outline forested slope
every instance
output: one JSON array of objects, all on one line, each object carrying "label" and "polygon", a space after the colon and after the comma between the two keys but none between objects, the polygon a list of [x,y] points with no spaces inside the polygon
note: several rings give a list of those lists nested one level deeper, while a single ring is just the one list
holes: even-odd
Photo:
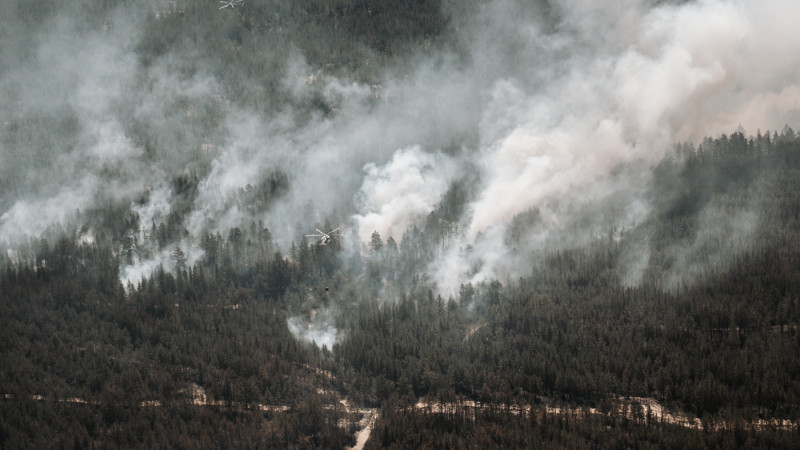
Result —
[{"label": "forested slope", "polygon": [[[479,433],[487,445],[530,445],[552,441],[567,446],[596,439],[609,442],[689,442],[697,432],[666,424],[656,437],[643,433],[642,422],[622,416],[580,419],[520,415],[501,420],[494,409],[478,415],[478,422],[407,408],[419,401],[453,403],[475,401],[488,405],[585,406],[611,412],[617,398],[647,397],[700,418],[718,432],[698,439],[708,445],[731,434],[735,423],[744,428],[741,444],[788,445],[798,432],[753,428],[759,420],[784,419],[797,423],[800,391],[800,305],[798,196],[800,141],[788,134],[748,139],[737,133],[682,150],[683,156],[664,169],[662,182],[694,186],[665,200],[671,207],[654,212],[650,220],[615,237],[598,237],[592,245],[537,255],[527,277],[463,286],[458,296],[442,297],[422,273],[405,273],[403,267],[417,267],[432,239],[440,238],[435,228],[413,231],[398,245],[375,236],[371,250],[345,263],[338,240],[326,246],[304,242],[284,256],[259,226],[203,238],[204,258],[189,268],[178,247],[171,256],[172,272],[160,268],[136,285],[122,286],[117,273],[125,253],[125,224],[114,226],[121,234],[82,243],[78,229],[54,242],[32,241],[13,263],[6,255],[2,279],[3,439],[7,446],[50,445],[59,442],[190,446],[229,441],[234,445],[303,443],[335,447],[353,442],[341,418],[359,419],[336,405],[336,397],[381,410],[375,443],[384,446],[397,439],[409,439],[408,420],[425,430],[419,442],[466,442],[463,433]],[[698,215],[711,201],[729,210],[744,209],[749,196],[758,196],[760,212],[752,243],[731,246],[724,225],[692,258],[708,258],[728,248],[731,255],[675,285],[661,275],[669,273],[670,247],[709,231],[698,223]],[[320,315],[334,307],[339,339],[331,348],[299,343],[287,327],[287,317]],[[652,232],[650,265],[636,285],[624,285],[618,262],[630,240]],[[733,170],[753,170],[751,177],[715,177],[708,175]],[[120,217],[98,210],[86,220],[113,221]],[[769,167],[770,178],[763,179],[759,167]],[[204,392],[207,404],[199,404],[197,390]],[[739,141],[745,145],[744,154],[735,154]],[[613,426],[598,432],[601,423]]]},{"label": "forested slope", "polygon": [[[642,26],[619,27],[612,7],[575,13],[568,2],[403,0],[205,1],[81,1],[80,7],[55,0],[15,1],[0,20],[0,271],[0,448],[345,448],[369,434],[368,448],[755,448],[795,448],[800,437],[800,135],[781,119],[775,131],[695,137],[729,122],[731,111],[764,108],[764,118],[792,102],[793,89],[770,77],[795,73],[794,56],[777,39],[762,56],[759,40],[729,60],[749,55],[761,68],[756,83],[730,72],[734,94],[725,97],[726,41],[707,53],[706,41],[721,34],[701,20],[665,28],[696,31],[700,50],[682,33],[676,38],[656,25],[694,15],[717,2],[643,1],[626,18]],[[661,74],[677,47],[709,66],[686,66],[696,86],[644,75]]]}]

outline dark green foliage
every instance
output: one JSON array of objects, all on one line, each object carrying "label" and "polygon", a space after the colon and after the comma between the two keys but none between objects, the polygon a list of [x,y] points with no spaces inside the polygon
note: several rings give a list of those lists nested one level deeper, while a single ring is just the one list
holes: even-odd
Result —
[{"label": "dark green foliage", "polygon": [[[325,246],[303,240],[285,255],[262,222],[199,237],[203,256],[191,265],[183,242],[186,218],[183,199],[149,234],[137,234],[138,218],[115,207],[82,212],[80,229],[50,231],[47,237],[18,246],[14,263],[5,254],[0,282],[0,340],[1,442],[3,447],[104,446],[251,447],[321,446],[339,448],[353,443],[354,417],[339,406],[339,399],[381,410],[370,445],[380,447],[619,447],[792,447],[798,431],[753,424],[764,418],[798,421],[800,398],[800,251],[800,185],[800,144],[796,139],[733,137],[707,140],[657,171],[653,197],[659,207],[648,222],[583,246],[541,254],[524,278],[462,285],[456,298],[442,298],[423,272],[444,235],[433,223],[455,223],[464,198],[462,188],[454,184],[423,230],[410,229],[399,243],[374,235],[370,251],[344,259],[338,236]],[[651,398],[675,411],[702,418],[708,429],[701,431],[614,412],[618,398]],[[298,341],[288,330],[288,317],[308,317],[333,308],[341,339],[331,348],[318,349]],[[135,284],[121,286],[119,269],[135,254],[162,247],[170,260]],[[262,210],[289,180],[277,173],[233,200]],[[636,284],[623,283],[625,256],[643,236],[649,236],[650,261]],[[732,218],[751,207],[758,199],[758,219],[749,238],[730,223],[708,225],[708,210],[724,210]],[[538,224],[538,214],[531,210],[512,222],[507,240],[512,243]],[[176,178],[172,188],[187,200],[196,188],[194,175]],[[603,415],[547,412],[551,405],[602,410]],[[448,414],[413,407],[420,400],[449,405]],[[700,268],[677,277],[666,276],[688,264]],[[287,406],[287,410],[260,410],[260,405]],[[82,240],[89,229],[96,230],[92,243]],[[689,201],[682,185],[690,185],[695,200]],[[209,405],[195,405],[201,391]],[[518,412],[531,406],[533,414]]]},{"label": "dark green foliage", "polygon": [[[2,400],[3,447],[60,445],[71,442],[120,447],[161,445],[186,447],[235,446],[285,446],[309,438],[318,445],[341,447],[351,441],[336,425],[339,416],[330,414],[317,399],[317,389],[331,384],[304,367],[317,360],[288,333],[283,306],[251,289],[223,285],[200,266],[189,269],[178,265],[175,276],[160,269],[134,291],[124,295],[115,270],[105,282],[99,268],[118,266],[109,256],[93,246],[70,247],[63,239],[50,253],[49,266],[8,271],[2,279],[1,305],[4,311],[2,333],[3,366],[0,389],[9,396]],[[257,405],[296,405],[275,418],[258,410]],[[69,265],[55,263],[57,253],[67,253],[65,258],[89,270],[73,271]],[[197,388],[203,391],[208,401],[218,406],[196,406]],[[29,428],[32,419],[46,427]]]},{"label": "dark green foliage", "polygon": [[[75,212],[72,225],[51,225],[38,237],[0,252],[0,448],[113,447],[245,448],[342,447],[353,445],[354,417],[339,401],[380,409],[371,448],[735,448],[796,448],[800,415],[800,140],[791,128],[747,137],[742,132],[683,145],[656,169],[647,197],[654,211],[646,221],[628,230],[612,229],[593,240],[523,257],[522,278],[466,283],[444,298],[427,277],[439,249],[458,234],[476,182],[470,176],[453,183],[432,213],[398,240],[373,234],[367,251],[345,254],[338,236],[325,246],[300,237],[288,248],[277,245],[263,217],[290,188],[290,174],[276,170],[224,198],[218,210],[236,209],[249,219],[237,226],[209,224],[214,233],[189,236],[190,218],[217,152],[227,141],[225,122],[230,107],[255,112],[264,122],[286,113],[298,127],[315,117],[331,117],[338,107],[312,82],[306,95],[294,96],[285,79],[293,63],[311,75],[372,83],[387,66],[401,78],[404,57],[438,47],[457,48],[444,2],[436,0],[368,1],[357,0],[249,1],[235,10],[218,10],[217,1],[152,2],[131,10],[144,30],[130,47],[138,63],[125,88],[135,101],[109,106],[107,112],[137,150],[140,162],[173,165],[168,213],[145,224],[132,207],[147,205],[153,190],[111,200],[99,193],[101,207]],[[45,94],[56,106],[9,109],[1,119],[0,211],[8,211],[17,198],[50,194],[61,188],[26,174],[48,175],[61,168],[55,154],[70,154],[85,146],[80,114],[62,102],[72,85],[67,81]],[[42,0],[13,2],[8,8],[19,21],[17,42],[32,41],[64,14],[92,37],[106,26],[120,26],[114,13],[125,1],[80,2],[80,7]],[[703,420],[703,431],[614,412],[615,400],[641,396]],[[333,348],[318,348],[296,339],[286,325],[290,317],[310,318],[328,311],[340,335]],[[542,226],[539,210],[532,209],[512,219],[505,240],[508,248],[530,248],[531,232]],[[166,66],[179,84],[215,79],[214,94],[161,96],[157,74]],[[163,264],[125,287],[120,281],[120,268],[166,253]],[[11,44],[0,71],[37,58],[28,45]],[[558,23],[558,8],[540,0],[541,22]],[[163,100],[154,118],[139,111],[150,97]],[[449,406],[446,412],[414,407],[420,400]],[[773,419],[790,420],[794,429],[758,424]],[[97,170],[113,181],[119,168],[110,163]],[[9,106],[18,101],[12,88],[4,90]],[[595,406],[602,414],[573,413]],[[203,256],[190,259],[195,244]],[[571,413],[553,413],[552,405]]]},{"label": "dark green foliage", "polygon": [[450,449],[483,448],[554,448],[583,449],[606,448],[667,448],[671,449],[740,448],[794,448],[798,432],[770,433],[755,433],[742,429],[699,432],[672,425],[648,425],[645,420],[632,420],[613,413],[603,416],[586,415],[581,411],[564,415],[548,413],[544,408],[534,407],[531,413],[519,414],[508,408],[487,408],[479,411],[456,401],[449,411],[436,413],[424,410],[410,408],[406,405],[390,403],[383,407],[368,448],[446,448]]}]

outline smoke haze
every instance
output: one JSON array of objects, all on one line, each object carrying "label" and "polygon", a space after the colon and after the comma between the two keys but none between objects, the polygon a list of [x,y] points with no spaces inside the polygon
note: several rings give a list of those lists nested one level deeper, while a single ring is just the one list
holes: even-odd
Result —
[{"label": "smoke haze", "polygon": [[[753,132],[800,123],[800,37],[795,18],[800,17],[800,4],[791,0],[662,2],[630,0],[609,5],[587,0],[540,2],[501,0],[441,6],[451,44],[408,52],[385,66],[365,47],[365,59],[372,61],[371,78],[331,69],[280,38],[254,45],[236,22],[271,6],[252,0],[242,8],[218,10],[216,2],[153,2],[146,7],[124,6],[108,10],[104,22],[84,21],[79,6],[58,5],[44,23],[30,23],[21,2],[4,17],[0,89],[3,93],[0,174],[5,188],[0,199],[0,237],[8,242],[43,233],[49,226],[71,223],[79,212],[121,203],[139,218],[139,233],[147,233],[176,210],[187,209],[186,236],[171,243],[168,250],[141,249],[132,263],[119,269],[121,280],[135,282],[160,264],[170,271],[169,253],[176,245],[196,260],[199,236],[262,220],[285,249],[298,237],[298,224],[310,233],[324,220],[345,228],[349,251],[359,251],[375,231],[399,242],[410,227],[421,227],[455,180],[468,180],[470,193],[454,235],[425,269],[445,293],[456,293],[459,285],[517,274],[536,250],[570,247],[614,229],[631,229],[648,218],[652,169],[672,153],[673,144],[734,131],[740,124]],[[265,209],[246,209],[231,199],[240,191],[257,186],[277,171],[288,175],[288,184]],[[507,233],[514,218],[535,209],[537,218],[522,240],[509,245]],[[194,14],[215,15],[219,36],[192,39]],[[630,284],[635,284],[648,260],[645,244],[628,258]],[[158,43],[148,34],[166,20],[176,29],[167,46]],[[175,178],[198,177],[196,193],[185,197],[174,189]],[[755,217],[750,213],[735,217],[736,231],[745,240]],[[330,334],[315,335],[298,322],[289,325],[316,342],[333,342]],[[719,208],[703,215],[709,227],[728,219]],[[247,73],[225,70],[243,61],[255,69]]]}]

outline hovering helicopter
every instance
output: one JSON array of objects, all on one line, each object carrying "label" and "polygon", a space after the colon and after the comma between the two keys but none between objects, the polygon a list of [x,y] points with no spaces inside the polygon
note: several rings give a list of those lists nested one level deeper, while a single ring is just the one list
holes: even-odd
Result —
[{"label": "hovering helicopter", "polygon": [[229,7],[235,10],[235,6],[241,6],[244,2],[244,0],[222,0],[219,2],[224,4],[218,9],[223,9]]},{"label": "hovering helicopter", "polygon": [[318,229],[315,229],[319,234],[306,235],[306,237],[313,237],[318,238],[318,245],[325,245],[330,243],[332,236],[338,235],[337,231],[341,228],[337,228],[325,233]]}]

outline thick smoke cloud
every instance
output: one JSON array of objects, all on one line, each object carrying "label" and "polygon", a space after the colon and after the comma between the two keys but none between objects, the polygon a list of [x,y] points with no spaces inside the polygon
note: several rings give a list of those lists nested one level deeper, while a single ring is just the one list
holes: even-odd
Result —
[{"label": "thick smoke cloud", "polygon": [[454,165],[445,155],[425,153],[418,146],[397,151],[389,162],[380,168],[370,162],[364,167],[365,175],[358,202],[361,212],[353,217],[360,242],[368,242],[375,230],[385,238],[391,237],[398,239],[410,228],[421,223],[434,208],[446,190],[454,172]]},{"label": "thick smoke cloud", "polygon": [[[756,109],[757,98],[772,91],[786,93],[792,80],[782,57],[769,63],[752,48],[751,39],[775,25],[751,3],[708,1],[648,9],[640,2],[628,2],[625,14],[606,15],[575,1],[563,10],[566,33],[558,32],[548,38],[559,51],[569,51],[558,79],[550,80],[541,90],[526,88],[514,78],[500,79],[491,86],[491,97],[482,121],[485,187],[473,207],[471,235],[538,204],[574,194],[623,165],[640,159],[651,165],[660,160],[673,142],[699,138],[710,133],[731,132],[747,111]],[[745,70],[750,61],[760,61],[784,75],[767,80],[761,74],[751,78]],[[775,111],[772,117],[753,117],[749,123],[765,129],[797,112],[794,106],[788,111]],[[796,68],[797,43],[785,37],[774,41],[785,49]],[[622,16],[622,32],[602,33],[617,28],[613,22]],[[597,33],[603,46],[597,48],[591,39]],[[606,42],[617,34],[619,41]],[[590,52],[576,46],[588,45]],[[794,33],[785,27],[786,37]]]},{"label": "thick smoke cloud", "polygon": [[[109,11],[106,22],[87,22],[65,7],[46,23],[26,28],[12,15],[1,23],[14,42],[4,48],[0,86],[7,101],[0,110],[4,125],[0,175],[23,187],[0,197],[0,238],[7,240],[40,233],[53,223],[68,223],[77,212],[113,203],[129,205],[144,233],[178,207],[171,182],[186,173],[198,177],[197,194],[190,199],[185,227],[192,239],[171,243],[188,251],[202,234],[263,220],[283,247],[298,237],[297,224],[313,232],[314,225],[327,219],[350,230],[345,244],[356,250],[376,231],[399,240],[408,227],[422,225],[452,181],[476,170],[461,225],[464,234],[439,250],[441,256],[427,267],[443,292],[458,292],[458,285],[511,275],[536,250],[571,246],[611,229],[632,228],[651,212],[645,192],[652,169],[669,153],[673,143],[735,130],[738,125],[764,130],[800,121],[800,40],[794,18],[800,16],[800,5],[790,0],[661,2],[630,0],[609,5],[587,0],[540,2],[497,0],[450,7],[452,45],[445,50],[421,52],[376,74],[369,83],[312,65],[298,48],[269,41],[260,54],[242,55],[234,48],[224,57],[251,58],[263,71],[258,77],[223,73],[224,59],[215,60],[202,51],[201,44],[178,38],[147,61],[137,53],[148,47],[148,23],[176,18],[181,7],[162,5],[154,17],[128,7]],[[229,200],[238,190],[257,184],[276,169],[288,173],[289,187],[266,211],[245,211]],[[131,281],[167,258],[168,253],[149,251],[132,266],[122,267],[120,278]],[[538,221],[527,228],[524,240],[509,246],[506,236],[514,216],[536,210]],[[234,17],[207,4],[222,30]],[[57,130],[37,128],[33,116],[60,124]],[[629,260],[633,266],[646,266],[647,256],[633,250]]]},{"label": "thick smoke cloud", "polygon": [[[482,185],[475,201],[471,203],[467,243],[485,231],[472,256],[448,254],[448,264],[439,267],[444,286],[452,292],[464,280],[476,281],[509,273],[509,249],[503,250],[502,234],[491,228],[504,226],[515,216],[533,207],[539,210],[544,226],[544,242],[561,242],[562,230],[570,227],[574,239],[565,245],[575,245],[581,233],[630,226],[645,218],[649,208],[640,195],[648,181],[647,172],[668,154],[672,143],[733,130],[745,118],[749,126],[763,129],[797,118],[797,103],[789,105],[785,97],[796,99],[797,49],[796,33],[785,20],[773,21],[765,10],[779,15],[799,8],[781,0],[757,5],[745,2],[702,1],[652,7],[645,2],[625,2],[621,9],[592,7],[591,2],[559,2],[560,17],[554,33],[540,32],[526,28],[537,57],[531,58],[528,68],[536,71],[538,60],[548,67],[529,79],[524,72],[500,70],[486,85],[487,98],[480,123],[480,147],[476,155],[482,168]],[[611,218],[599,216],[581,225],[582,205],[613,205],[618,214]],[[490,14],[490,30],[508,21],[509,3],[492,3],[484,12]],[[501,41],[499,51],[485,45],[475,59],[496,59],[508,42]],[[747,70],[755,60],[765,72]],[[502,13],[492,24],[491,12]],[[787,57],[776,56],[775,46]],[[785,100],[768,104],[779,95]],[[768,42],[761,37],[766,34],[772,37]],[[765,59],[762,50],[774,57]]]},{"label": "thick smoke cloud", "polygon": [[[21,140],[5,139],[2,152],[0,176],[19,179],[24,187],[17,198],[2,196],[7,209],[0,212],[0,236],[12,239],[40,233],[49,225],[69,222],[77,210],[90,207],[99,199],[105,197],[117,198],[138,191],[141,166],[137,160],[141,152],[122,132],[120,124],[113,118],[113,110],[135,65],[135,59],[131,51],[138,32],[135,28],[122,26],[112,33],[102,27],[87,32],[73,22],[56,17],[40,28],[41,32],[33,37],[24,31],[15,39],[12,34],[21,26],[13,22],[9,23],[4,23],[4,28],[12,31],[9,44],[21,46],[29,51],[5,61],[8,69],[0,79],[0,88],[6,100],[2,112],[5,137],[18,130]],[[42,118],[52,118],[61,126],[56,130],[44,129]]]}]

